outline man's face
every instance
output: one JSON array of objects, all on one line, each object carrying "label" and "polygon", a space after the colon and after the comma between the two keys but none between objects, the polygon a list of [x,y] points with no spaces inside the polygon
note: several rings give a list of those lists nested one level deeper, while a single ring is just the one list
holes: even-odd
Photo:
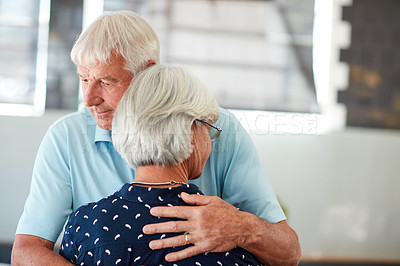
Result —
[{"label": "man's face", "polygon": [[133,76],[131,73],[124,69],[124,60],[119,56],[112,55],[109,64],[100,63],[91,65],[78,65],[78,74],[82,82],[82,87],[85,107],[87,106],[95,119],[98,126],[103,129],[111,130],[113,114],[122,96],[129,86]]}]

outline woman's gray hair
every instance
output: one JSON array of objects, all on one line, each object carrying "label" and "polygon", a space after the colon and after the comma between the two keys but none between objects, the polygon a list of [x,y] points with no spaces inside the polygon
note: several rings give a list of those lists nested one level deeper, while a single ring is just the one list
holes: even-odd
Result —
[{"label": "woman's gray hair", "polygon": [[125,61],[125,69],[135,75],[146,67],[149,60],[153,60],[159,63],[160,53],[159,41],[157,35],[149,24],[135,12],[129,11],[117,11],[113,12],[105,12],[94,21],[79,37],[75,43],[71,51],[71,59],[77,65],[103,63],[109,63],[110,57],[113,53],[122,56]]},{"label": "woman's gray hair", "polygon": [[219,113],[218,105],[211,91],[197,79],[181,68],[177,67],[168,67],[160,64],[149,67],[133,78],[130,86],[121,99],[114,113],[112,128],[112,140],[116,149],[126,161],[130,167],[134,168],[139,166],[152,165],[171,166],[181,163],[191,155],[193,148],[191,130],[191,126],[196,119],[202,119],[214,122],[218,121]]}]

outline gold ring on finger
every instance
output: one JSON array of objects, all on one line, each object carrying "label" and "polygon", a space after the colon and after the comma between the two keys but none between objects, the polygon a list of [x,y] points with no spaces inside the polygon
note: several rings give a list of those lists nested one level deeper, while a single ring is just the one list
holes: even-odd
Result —
[{"label": "gold ring on finger", "polygon": [[184,233],[186,244],[186,245],[190,245],[191,244],[189,240],[189,233],[187,232]]}]

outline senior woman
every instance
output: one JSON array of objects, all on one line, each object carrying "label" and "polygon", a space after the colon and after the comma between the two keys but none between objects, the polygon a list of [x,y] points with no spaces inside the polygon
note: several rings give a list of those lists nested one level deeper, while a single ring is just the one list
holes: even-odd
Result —
[{"label": "senior woman", "polygon": [[[166,254],[186,248],[190,243],[192,235],[177,233],[146,235],[142,232],[143,225],[173,220],[177,218],[154,218],[149,211],[153,206],[182,206],[187,205],[180,197],[180,193],[202,194],[197,186],[187,182],[200,176],[211,151],[211,141],[219,137],[222,129],[212,124],[218,119],[219,113],[218,106],[211,92],[200,82],[181,68],[156,65],[143,71],[135,77],[119,103],[113,118],[112,135],[113,143],[116,149],[132,168],[137,168],[133,183],[125,185],[118,191],[104,199],[78,208],[71,216],[66,225],[60,253],[74,264],[83,265],[165,265],[169,264],[165,259]],[[261,264],[251,254],[239,247],[224,253],[207,253],[175,262],[174,265],[254,265]],[[183,245],[179,247],[154,250],[149,249],[149,242],[164,237],[179,237]]]}]

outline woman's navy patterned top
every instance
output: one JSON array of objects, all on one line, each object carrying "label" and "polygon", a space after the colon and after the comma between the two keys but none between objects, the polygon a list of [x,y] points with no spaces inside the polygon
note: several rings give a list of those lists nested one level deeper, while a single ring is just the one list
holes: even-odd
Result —
[{"label": "woman's navy patterned top", "polygon": [[126,184],[112,195],[97,202],[84,205],[71,215],[66,225],[61,247],[60,254],[73,263],[79,265],[208,265],[262,265],[250,253],[240,248],[236,248],[228,252],[216,253],[204,253],[191,258],[172,263],[165,261],[166,254],[186,248],[187,246],[157,250],[151,250],[148,245],[151,240],[175,236],[183,233],[145,235],[142,231],[143,226],[147,224],[169,221],[178,219],[153,217],[149,212],[150,208],[157,206],[180,206],[187,205],[180,197],[180,192],[186,192],[190,194],[202,194],[197,186],[191,184],[172,188],[151,188],[134,186],[130,184]]}]

